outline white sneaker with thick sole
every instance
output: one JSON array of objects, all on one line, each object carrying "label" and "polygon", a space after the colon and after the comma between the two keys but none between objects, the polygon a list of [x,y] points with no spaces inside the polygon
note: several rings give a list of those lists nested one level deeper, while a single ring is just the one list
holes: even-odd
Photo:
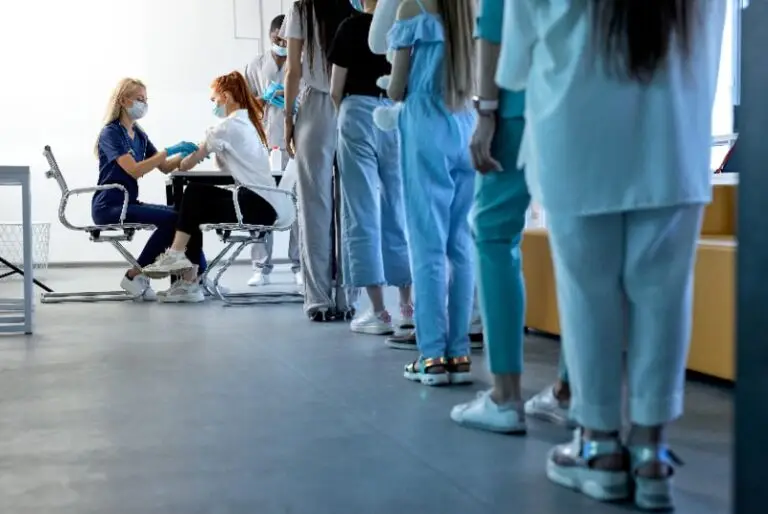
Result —
[{"label": "white sneaker with thick sole", "polygon": [[269,285],[271,282],[270,276],[261,272],[263,271],[257,270],[248,281],[247,285],[251,287],[256,287],[260,286]]},{"label": "white sneaker with thick sole", "polygon": [[183,280],[178,280],[173,283],[169,289],[158,294],[158,300],[162,303],[199,303],[205,301],[203,289],[197,281],[193,282],[187,282]]},{"label": "white sneaker with thick sole", "polygon": [[350,322],[350,331],[357,333],[373,335],[388,335],[394,333],[390,315],[387,311],[376,313],[370,310],[356,317]]},{"label": "white sneaker with thick sole", "polygon": [[196,267],[193,263],[188,260],[183,252],[177,252],[173,250],[168,250],[157,258],[155,262],[142,270],[147,277],[159,279],[164,278],[172,274],[176,275],[180,275]]},{"label": "white sneaker with thick sole", "polygon": [[550,385],[525,403],[525,415],[553,423],[568,426],[572,426],[573,424],[570,418],[569,411],[569,405],[566,403],[561,403],[556,397],[554,391],[554,385]]},{"label": "white sneaker with thick sole", "polygon": [[124,275],[120,285],[123,290],[124,290],[132,296],[134,301],[156,301],[158,297],[156,293],[150,286],[150,282],[149,278],[143,275],[138,275],[131,279]]},{"label": "white sneaker with thick sole", "polygon": [[504,405],[498,405],[492,400],[490,391],[479,392],[473,401],[453,407],[450,415],[452,420],[463,426],[487,431],[510,434],[525,434],[527,430],[524,413],[521,402]]}]

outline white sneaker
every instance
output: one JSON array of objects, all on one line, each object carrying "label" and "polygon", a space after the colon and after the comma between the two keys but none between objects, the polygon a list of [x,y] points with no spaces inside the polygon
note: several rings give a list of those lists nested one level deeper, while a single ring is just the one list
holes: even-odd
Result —
[{"label": "white sneaker", "polygon": [[525,417],[522,405],[513,403],[502,406],[495,403],[490,397],[490,391],[478,393],[477,397],[473,401],[455,406],[452,410],[450,415],[452,420],[463,426],[494,432],[513,434],[525,434],[527,429]]},{"label": "white sneaker", "polygon": [[268,274],[264,274],[259,270],[254,272],[252,277],[248,280],[247,285],[253,287],[268,285],[271,283],[271,279]]},{"label": "white sneaker", "polygon": [[203,288],[199,285],[197,281],[193,282],[187,282],[183,280],[178,280],[173,283],[169,289],[163,292],[159,293],[158,298],[161,303],[199,303],[205,301],[205,297],[203,292]]},{"label": "white sneaker", "polygon": [[571,421],[569,413],[569,405],[566,403],[561,403],[556,397],[554,393],[554,384],[546,388],[530,399],[525,404],[525,413],[529,416],[562,425],[571,425]]},{"label": "white sneaker", "polygon": [[188,260],[183,252],[179,252],[172,250],[168,250],[157,258],[155,262],[143,269],[143,273],[150,278],[164,278],[172,274],[180,275],[196,267]]},{"label": "white sneaker", "polygon": [[122,289],[129,293],[133,297],[134,301],[157,301],[157,295],[154,290],[150,287],[150,282],[149,278],[143,275],[138,275],[131,279],[124,275],[120,285]]},{"label": "white sneaker", "polygon": [[351,332],[374,335],[388,335],[394,332],[391,320],[390,314],[386,311],[377,314],[370,310],[352,320],[350,326]]},{"label": "white sneaker", "polygon": [[303,276],[301,271],[294,273],[294,280],[296,285],[300,287],[304,285],[304,283]]}]

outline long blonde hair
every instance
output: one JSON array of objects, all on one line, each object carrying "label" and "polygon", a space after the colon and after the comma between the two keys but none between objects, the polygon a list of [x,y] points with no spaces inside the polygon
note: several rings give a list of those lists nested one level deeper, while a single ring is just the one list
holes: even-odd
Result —
[{"label": "long blonde hair", "polygon": [[438,0],[438,7],[444,23],[445,39],[445,87],[444,96],[447,107],[452,110],[460,110],[466,107],[474,92],[474,75],[472,65],[474,58],[474,40],[475,6],[476,0]]},{"label": "long blonde hair", "polygon": [[[120,103],[126,95],[130,94],[138,88],[147,88],[140,80],[132,78],[123,78],[117,84],[112,93],[108,102],[107,107],[103,121],[103,127],[119,119],[122,109]],[[99,154],[98,147],[98,136],[94,149],[94,152],[97,158]]]}]

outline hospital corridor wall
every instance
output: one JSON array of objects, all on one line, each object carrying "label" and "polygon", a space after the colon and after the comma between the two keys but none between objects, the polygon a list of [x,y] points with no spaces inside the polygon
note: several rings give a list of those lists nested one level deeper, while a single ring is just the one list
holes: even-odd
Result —
[{"label": "hospital corridor wall", "polygon": [[[54,182],[45,179],[46,164],[41,151],[50,144],[71,188],[96,185],[99,163],[92,153],[110,93],[119,79],[126,76],[142,79],[148,87],[149,113],[141,123],[158,149],[182,140],[201,141],[207,128],[216,121],[211,110],[209,87],[214,77],[243,67],[268,45],[268,27],[272,19],[288,7],[288,0],[134,0],[129,3],[99,0],[39,0],[0,3],[0,69],[4,70],[0,98],[0,165],[23,165],[32,168],[33,221],[51,224],[49,259],[50,263],[122,263],[121,256],[108,245],[90,244],[84,234],[67,231],[58,221],[59,190]],[[140,181],[142,201],[165,204],[165,176],[155,171]],[[0,223],[18,222],[21,205],[20,194],[12,188],[0,188]],[[71,201],[69,216],[74,221],[90,225],[90,195]],[[288,235],[281,233],[276,236],[274,258],[287,257]],[[140,232],[129,246],[131,250],[141,249],[149,234]],[[214,234],[205,243],[213,254],[221,247]],[[216,169],[212,159],[197,168]],[[258,21],[244,17],[259,16]]]}]

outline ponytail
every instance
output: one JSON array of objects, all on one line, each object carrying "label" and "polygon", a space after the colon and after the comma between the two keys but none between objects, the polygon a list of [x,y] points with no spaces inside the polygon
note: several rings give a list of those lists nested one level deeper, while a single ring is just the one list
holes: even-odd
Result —
[{"label": "ponytail", "polygon": [[263,125],[263,121],[265,109],[264,102],[252,94],[244,77],[239,71],[234,71],[226,75],[216,78],[213,82],[211,87],[219,93],[229,92],[232,96],[234,101],[247,110],[249,118],[256,130],[264,146],[268,148],[268,140]]}]

